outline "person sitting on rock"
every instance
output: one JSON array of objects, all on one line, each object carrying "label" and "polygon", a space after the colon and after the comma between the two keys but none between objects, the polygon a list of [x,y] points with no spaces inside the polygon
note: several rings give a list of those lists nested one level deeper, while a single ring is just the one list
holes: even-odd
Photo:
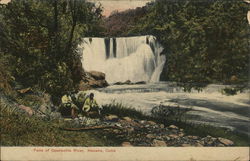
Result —
[{"label": "person sitting on rock", "polygon": [[78,117],[77,116],[78,107],[74,104],[71,98],[70,93],[68,93],[64,95],[61,99],[62,103],[62,107],[65,109],[70,109],[71,113],[71,117],[74,118]]},{"label": "person sitting on rock", "polygon": [[91,114],[95,112],[98,112],[98,116],[99,114],[100,116],[99,107],[95,99],[94,98],[94,94],[92,93],[90,93],[89,97],[85,100],[82,110],[84,115],[90,116],[88,115]]},{"label": "person sitting on rock", "polygon": [[81,91],[77,93],[76,98],[75,104],[80,108],[83,107],[85,101],[88,97],[87,94],[83,91]]}]

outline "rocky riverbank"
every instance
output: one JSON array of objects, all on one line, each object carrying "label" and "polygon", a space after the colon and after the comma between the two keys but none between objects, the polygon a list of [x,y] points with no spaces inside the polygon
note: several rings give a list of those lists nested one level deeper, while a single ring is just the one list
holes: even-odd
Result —
[{"label": "rocky riverbank", "polygon": [[[133,119],[129,117],[124,117],[120,118],[115,115],[107,115],[101,119],[93,119],[84,117],[80,117],[73,120],[71,119],[65,119],[66,123],[67,121],[71,127],[72,131],[78,131],[84,130],[83,126],[87,129],[87,127],[99,127],[97,128],[103,127],[103,135],[107,135],[112,132],[116,138],[122,141],[121,146],[135,146],[158,147],[169,147],[167,146],[174,147],[219,147],[234,146],[234,142],[230,140],[220,137],[216,138],[211,136],[202,137],[189,135],[186,135],[185,130],[178,127],[174,125],[166,126],[162,124],[157,124],[156,122],[148,120],[143,120]],[[109,128],[104,129],[108,126]]]},{"label": "rocky riverbank", "polygon": [[[115,146],[135,146],[156,147],[160,146],[167,147],[216,147],[239,146],[239,140],[230,134],[230,139],[233,138],[233,141],[228,139],[227,135],[221,134],[216,137],[212,134],[202,137],[195,134],[190,134],[186,129],[186,127],[177,127],[175,123],[166,125],[159,123],[141,115],[137,112],[133,110],[129,112],[122,108],[120,109],[114,105],[114,109],[110,107],[109,111],[104,105],[104,112],[101,118],[94,118],[80,117],[75,119],[65,118],[57,111],[57,107],[52,104],[50,100],[50,95],[42,94],[38,96],[29,94],[23,97],[22,101],[14,103],[5,97],[1,97],[1,103],[3,106],[7,105],[12,107],[10,108],[19,113],[24,113],[29,118],[36,118],[42,122],[49,124],[58,120],[60,124],[56,125],[62,127],[57,129],[58,131],[63,130],[64,132],[66,127],[73,135],[82,135],[90,130],[99,138],[99,134],[107,140],[115,143]],[[34,102],[24,102],[28,99]],[[83,131],[79,133],[74,131]],[[115,111],[116,108],[119,111]],[[11,109],[6,111],[12,111]],[[109,144],[105,145],[109,147]]]}]

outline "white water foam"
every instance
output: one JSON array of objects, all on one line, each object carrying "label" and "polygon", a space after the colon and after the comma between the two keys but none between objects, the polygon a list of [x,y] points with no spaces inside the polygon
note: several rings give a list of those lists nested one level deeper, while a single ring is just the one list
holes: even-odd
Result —
[{"label": "white water foam", "polygon": [[160,55],[163,49],[154,36],[137,36],[139,37],[109,38],[84,38],[82,43],[79,48],[82,53],[82,60],[83,68],[87,71],[100,71],[106,74],[106,80],[110,83],[120,82],[124,82],[127,80],[134,82],[144,81],[149,82],[158,82],[166,59],[164,55]]}]

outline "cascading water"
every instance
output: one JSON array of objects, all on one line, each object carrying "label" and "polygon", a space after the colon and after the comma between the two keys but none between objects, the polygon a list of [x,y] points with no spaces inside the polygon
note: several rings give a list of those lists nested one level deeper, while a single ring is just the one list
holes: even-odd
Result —
[{"label": "cascading water", "polygon": [[87,71],[98,71],[102,72],[106,74],[106,80],[110,83],[119,82],[123,82],[127,80],[134,82],[142,81],[151,82],[158,82],[166,59],[164,55],[160,55],[163,49],[163,47],[157,42],[155,37],[149,35],[147,36],[126,37],[112,38],[83,38],[83,43],[79,47],[82,54],[82,60],[83,68]]}]

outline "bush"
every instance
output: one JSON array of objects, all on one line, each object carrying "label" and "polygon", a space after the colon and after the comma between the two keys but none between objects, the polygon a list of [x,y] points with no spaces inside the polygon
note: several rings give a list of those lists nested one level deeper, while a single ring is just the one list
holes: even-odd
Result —
[{"label": "bush", "polygon": [[141,119],[145,118],[145,116],[142,112],[142,111],[137,110],[133,108],[124,106],[122,103],[118,103],[114,101],[115,102],[113,102],[109,104],[103,105],[102,115],[103,113],[103,115],[108,114],[113,114],[118,116],[119,117],[124,117],[128,116],[134,118]]},{"label": "bush", "polygon": [[180,108],[180,106],[168,106],[161,105],[153,107],[151,111],[152,117],[156,118],[157,119],[164,120],[162,121],[166,120],[183,121],[184,117],[185,119],[185,115],[189,110],[190,112],[191,108]]},{"label": "bush", "polygon": [[20,111],[20,109],[14,104],[9,102],[1,96],[0,98],[0,118],[1,132],[0,145],[3,146],[113,146],[118,145],[114,141],[110,139],[104,138],[99,131],[78,132],[70,131],[65,131],[58,129],[65,126],[65,121],[59,120],[44,121],[34,116],[33,117],[29,117]]}]

